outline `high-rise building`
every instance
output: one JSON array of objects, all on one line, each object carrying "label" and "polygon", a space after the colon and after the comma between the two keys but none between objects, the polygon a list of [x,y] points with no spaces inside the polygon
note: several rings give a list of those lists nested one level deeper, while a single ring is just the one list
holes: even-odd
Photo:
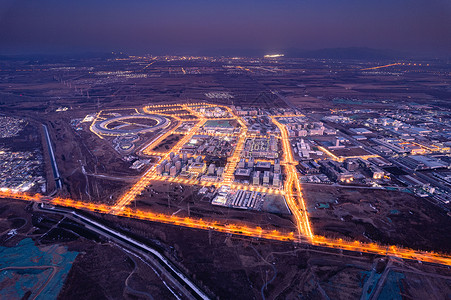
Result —
[{"label": "high-rise building", "polygon": [[276,173],[280,173],[281,169],[279,160],[277,158],[275,161],[274,168],[274,172]]},{"label": "high-rise building", "polygon": [[177,172],[181,170],[181,168],[182,164],[180,160],[177,160],[175,163],[175,165]]},{"label": "high-rise building", "polygon": [[208,171],[208,175],[214,175],[216,166],[215,167],[215,163],[214,165],[213,163],[209,165],[208,169],[207,173]]},{"label": "high-rise building", "polygon": [[176,176],[177,172],[176,166],[171,166],[170,169],[170,173],[169,171],[170,176]]},{"label": "high-rise building", "polygon": [[273,135],[270,136],[269,145],[270,151],[278,151],[277,141]]},{"label": "high-rise building", "polygon": [[260,183],[260,171],[255,171],[257,172],[254,172],[253,180],[253,184],[255,185],[259,185]]},{"label": "high-rise building", "polygon": [[168,159],[167,161],[166,159],[161,162],[162,167],[163,167],[168,163]]},{"label": "high-rise building", "polygon": [[245,168],[245,159],[240,159],[239,163],[238,164],[238,168]]},{"label": "high-rise building", "polygon": [[356,160],[349,159],[344,162],[344,164],[345,168],[349,171],[352,172],[356,171],[358,169],[359,165]]},{"label": "high-rise building", "polygon": [[158,166],[157,164],[156,170],[156,174],[158,175],[162,175],[163,169],[163,167],[160,163]]},{"label": "high-rise building", "polygon": [[270,175],[269,171],[264,171],[263,180],[263,184],[269,184]]},{"label": "high-rise building", "polygon": [[254,158],[252,158],[254,157],[250,158],[248,162],[248,166],[249,168],[253,168],[254,166]]},{"label": "high-rise building", "polygon": [[279,173],[275,173],[273,179],[273,185],[277,187],[281,186],[280,185],[280,175]]}]

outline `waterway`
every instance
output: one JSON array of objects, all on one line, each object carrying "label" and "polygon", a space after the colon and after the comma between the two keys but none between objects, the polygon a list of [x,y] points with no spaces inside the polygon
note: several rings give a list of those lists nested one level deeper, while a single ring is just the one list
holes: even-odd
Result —
[{"label": "waterway", "polygon": [[47,126],[43,124],[46,140],[52,167],[53,173],[54,178],[56,183],[57,189],[61,189],[62,187],[62,183],[57,165],[55,157],[53,148],[48,130]]}]

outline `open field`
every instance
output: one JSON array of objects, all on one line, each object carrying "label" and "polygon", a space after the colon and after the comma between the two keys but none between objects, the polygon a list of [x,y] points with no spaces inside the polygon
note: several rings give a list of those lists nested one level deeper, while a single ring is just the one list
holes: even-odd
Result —
[{"label": "open field", "polygon": [[449,217],[441,210],[424,199],[416,197],[408,193],[370,189],[340,188],[329,186],[321,186],[321,190],[317,186],[305,185],[303,191],[315,234],[350,239],[356,239],[366,242],[374,241],[379,243],[401,245],[409,248],[442,251],[447,252],[451,251],[451,244],[448,238],[448,231]]},{"label": "open field", "polygon": [[177,134],[171,134],[157,145],[151,149],[151,150],[159,152],[167,152],[184,136]]}]

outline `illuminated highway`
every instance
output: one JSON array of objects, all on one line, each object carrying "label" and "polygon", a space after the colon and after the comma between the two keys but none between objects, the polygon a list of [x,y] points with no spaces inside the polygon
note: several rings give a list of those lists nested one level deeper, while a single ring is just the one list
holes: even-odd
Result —
[{"label": "illuminated highway", "polygon": [[[111,212],[109,205],[89,203],[56,197],[56,198],[45,197],[38,194],[30,195],[23,193],[9,190],[4,188],[0,190],[0,198],[30,201],[49,204],[101,213],[108,213],[121,216],[193,228],[208,230],[213,230],[226,233],[272,240],[285,241],[299,241],[293,232],[285,232],[273,230],[265,230],[259,227],[251,227],[244,225],[222,223],[218,221],[205,221],[200,219],[190,218],[184,218],[170,215],[158,214],[146,211],[135,210],[128,208],[115,212]],[[371,253],[421,261],[451,266],[451,256],[432,252],[415,250],[393,246],[385,246],[369,243],[364,243],[356,241],[346,241],[339,239],[332,239],[319,236],[314,236],[309,242],[315,246],[347,250],[357,252]]]},{"label": "illuminated highway", "polygon": [[394,64],[389,64],[381,66],[367,68],[361,69],[361,71],[368,70],[373,70],[377,69],[390,67],[392,66],[401,65],[401,63],[392,63]]},{"label": "illuminated highway", "polygon": [[280,129],[283,152],[283,160],[285,168],[286,180],[284,185],[285,189],[285,195],[288,205],[296,220],[299,233],[310,239],[313,239],[313,234],[311,229],[307,211],[300,187],[296,166],[297,162],[294,160],[286,126],[277,121],[276,117],[272,117],[272,121]]}]

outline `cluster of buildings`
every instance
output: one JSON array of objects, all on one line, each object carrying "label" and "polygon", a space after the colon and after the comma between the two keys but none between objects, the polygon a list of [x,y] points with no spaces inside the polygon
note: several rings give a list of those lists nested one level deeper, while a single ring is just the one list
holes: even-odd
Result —
[{"label": "cluster of buildings", "polygon": [[169,158],[162,161],[156,168],[156,174],[162,176],[170,176],[175,177],[179,176],[183,178],[192,179],[196,179],[200,178],[201,180],[210,181],[217,181],[221,179],[224,171],[224,167],[217,167],[213,162],[207,166],[202,157],[203,156],[192,157],[188,158],[187,154],[184,152],[181,158],[179,154],[175,155],[171,151]]},{"label": "cluster of buildings", "polygon": [[230,93],[226,92],[208,92],[210,93],[205,93],[205,96],[210,99],[230,99],[235,98]]},{"label": "cluster of buildings", "polygon": [[230,118],[231,116],[229,112],[225,109],[221,107],[213,106],[206,106],[208,107],[204,107],[194,108],[197,112],[202,114],[204,117],[209,118]]},{"label": "cluster of buildings", "polygon": [[17,136],[19,132],[23,130],[23,129],[26,125],[27,124],[25,120],[20,119],[6,116],[0,116],[0,138],[8,138],[12,137]]},{"label": "cluster of buildings", "polygon": [[451,168],[451,162],[443,160],[437,157],[428,156],[420,155],[411,155],[404,157],[400,157],[396,159],[400,164],[413,171],[422,170],[447,169]]},{"label": "cluster of buildings", "polygon": [[[450,152],[451,123],[448,115],[445,111],[430,110],[426,111],[410,109],[406,107],[401,110],[386,110],[382,111],[370,110],[343,110],[336,112],[332,115],[324,116],[322,120],[339,124],[348,128],[351,135],[363,136],[370,135],[379,139],[383,139],[388,138],[402,142],[409,142],[422,148],[427,152]],[[376,113],[379,117],[373,117]],[[348,115],[354,115],[351,119]]]},{"label": "cluster of buildings", "polygon": [[289,127],[288,134],[290,137],[300,136],[315,135],[323,135],[325,132],[326,127],[325,129],[323,122],[302,123],[304,124],[295,123],[291,123],[291,122],[287,125],[288,129]]},{"label": "cluster of buildings", "polygon": [[322,118],[322,120],[334,123],[343,124],[348,124],[352,123],[352,119],[346,116],[338,115],[329,115],[331,116],[326,116]]},{"label": "cluster of buildings", "polygon": [[[428,119],[429,114],[392,113],[392,117],[372,118],[365,121],[365,125],[377,131],[386,138],[390,138],[394,141],[404,142],[410,144],[412,149],[415,149],[415,146],[421,148],[421,150],[415,150],[419,153],[442,152],[450,152],[451,141],[450,143],[451,136],[450,123],[449,119],[437,118],[439,119]],[[428,122],[424,122],[425,118],[429,120]],[[398,148],[393,151],[399,150]]]},{"label": "cluster of buildings", "polygon": [[27,191],[36,186],[40,192],[44,192],[46,188],[45,187],[46,182],[43,176],[43,158],[41,153],[37,151],[33,152],[27,151],[22,151],[14,152],[4,148],[0,148],[0,187],[23,191]]},{"label": "cluster of buildings", "polygon": [[275,159],[279,157],[279,153],[278,140],[272,135],[268,138],[250,138],[246,140],[243,151],[243,157],[248,158],[252,158],[256,159],[260,158],[265,159]]},{"label": "cluster of buildings", "polygon": [[217,133],[228,134],[238,134],[240,130],[240,128],[233,125],[234,124],[230,123],[234,121],[230,120],[224,120],[221,119],[217,120],[210,120],[206,121],[204,125],[199,129],[199,132],[203,132],[211,134]]},{"label": "cluster of buildings", "polygon": [[[358,172],[368,178],[360,182],[381,184],[382,186],[389,183],[390,187],[396,187],[400,189],[407,189],[419,196],[435,199],[441,205],[448,205],[451,200],[451,189],[446,175],[451,167],[451,120],[449,111],[416,105],[410,105],[391,110],[362,109],[358,110],[332,110],[330,115],[326,115],[322,119],[327,125],[339,129],[350,141],[343,150],[327,146],[328,151],[323,151],[336,162],[323,162],[319,174],[326,174],[332,182],[341,178],[350,178],[350,170],[343,165],[339,168],[340,163],[346,164],[349,153],[356,153],[360,156]],[[307,181],[318,175],[311,172],[303,176]],[[298,152],[302,147],[303,153],[308,151],[308,147],[299,146]],[[361,149],[352,150],[349,144],[353,144]],[[358,177],[354,175],[354,184]],[[362,150],[369,152],[366,156]]]},{"label": "cluster of buildings", "polygon": [[218,191],[216,197],[212,200],[212,204],[215,205],[224,206],[234,208],[254,210],[261,210],[267,194],[254,191],[236,190],[232,190],[227,186],[222,186]]},{"label": "cluster of buildings", "polygon": [[256,116],[260,114],[260,110],[256,108],[250,108],[246,107],[246,108],[239,106],[231,106],[232,110],[236,115],[241,116]]},{"label": "cluster of buildings", "polygon": [[248,134],[251,135],[266,135],[277,134],[279,133],[279,129],[273,124],[271,119],[268,116],[264,115],[260,115],[262,116],[254,117],[256,116],[251,116],[243,117],[243,119],[248,129]]},{"label": "cluster of buildings", "polygon": [[299,116],[299,117],[280,118],[280,122],[286,123],[288,130],[288,136],[293,137],[299,136],[301,137],[317,135],[327,135],[336,134],[336,130],[326,127],[323,122],[310,122],[304,117]]},{"label": "cluster of buildings", "polygon": [[309,159],[313,155],[320,156],[324,155],[322,151],[314,150],[309,142],[307,142],[303,139],[300,139],[300,141],[296,141],[292,144],[292,148],[295,153],[298,154],[301,159]]},{"label": "cluster of buildings", "polygon": [[232,110],[236,115],[244,117],[245,116],[255,116],[259,115],[260,116],[265,115],[282,116],[284,115],[289,116],[294,115],[298,115],[302,116],[302,114],[299,110],[284,108],[273,107],[265,109],[257,107],[249,107],[233,106],[232,104],[231,108]]},{"label": "cluster of buildings", "polygon": [[[33,188],[34,189],[44,193],[46,189],[46,181],[44,177],[43,162],[43,157],[41,151],[37,150],[31,151],[18,151],[0,146],[0,188],[8,188],[23,191],[27,191]],[[26,120],[5,116],[0,116],[0,139],[5,139],[17,137],[24,128],[28,124]],[[10,143],[14,143],[14,138]]]},{"label": "cluster of buildings", "polygon": [[233,154],[234,146],[236,143],[236,137],[231,137],[227,136],[223,137],[204,135],[196,135],[191,138],[191,140],[183,146],[180,152],[185,153],[191,155],[206,155],[218,157],[229,157]]},{"label": "cluster of buildings", "polygon": [[395,138],[386,137],[384,138],[372,138],[371,140],[380,146],[372,147],[379,152],[385,155],[391,155],[398,154],[396,155],[411,154],[415,155],[418,154],[422,154],[426,153],[426,150],[420,146],[408,141],[402,140]]},{"label": "cluster of buildings", "polygon": [[280,161],[276,159],[274,164],[268,161],[255,161],[254,158],[250,158],[247,162],[243,157],[238,164],[234,176],[235,181],[247,184],[280,187],[282,186],[282,177]]},{"label": "cluster of buildings", "polygon": [[[372,163],[366,160],[361,159],[348,159],[343,162],[336,161],[328,159],[326,160],[321,160],[317,163],[319,163],[321,172],[327,175],[333,182],[350,183],[356,180],[360,181],[363,183],[377,182],[381,183],[388,175],[384,170]],[[307,167],[306,172],[311,172]],[[316,163],[315,167],[318,165]]]}]

